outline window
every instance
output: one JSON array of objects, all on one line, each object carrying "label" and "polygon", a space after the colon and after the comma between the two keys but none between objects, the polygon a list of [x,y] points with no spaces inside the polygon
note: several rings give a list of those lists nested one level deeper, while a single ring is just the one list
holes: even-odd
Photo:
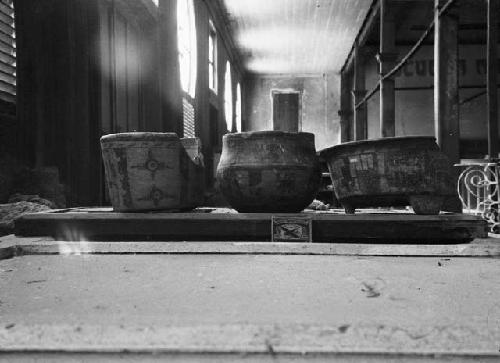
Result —
[{"label": "window", "polygon": [[196,35],[196,27],[195,22],[193,0],[178,0],[177,7],[177,15],[178,49],[181,87],[183,91],[183,137],[195,137],[195,115],[193,106],[195,95],[197,70]]},{"label": "window", "polygon": [[193,98],[195,97],[196,75],[197,66],[196,61],[196,30],[194,14],[194,9],[192,0],[178,0],[177,6],[178,46],[181,83],[182,89]]},{"label": "window", "polygon": [[241,103],[241,88],[240,83],[237,84],[236,93],[236,103],[235,110],[236,128],[236,132],[241,132],[242,130],[241,111],[242,106]]},{"label": "window", "polygon": [[0,4],[0,100],[15,104],[16,99],[16,48],[14,14],[13,0],[2,0]]},{"label": "window", "polygon": [[210,89],[217,93],[217,50],[216,52],[217,46],[217,40],[216,31],[212,21],[209,21],[209,57],[208,61],[209,69],[209,85]]},{"label": "window", "polygon": [[227,130],[230,132],[232,132],[233,104],[232,88],[231,71],[230,63],[228,61],[226,64],[225,80],[224,89],[224,107]]}]

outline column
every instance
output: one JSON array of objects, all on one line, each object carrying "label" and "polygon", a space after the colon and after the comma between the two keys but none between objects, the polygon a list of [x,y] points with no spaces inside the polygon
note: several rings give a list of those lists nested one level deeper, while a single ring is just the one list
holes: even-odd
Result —
[{"label": "column", "polygon": [[358,45],[356,45],[354,51],[354,73],[353,88],[352,95],[353,93],[354,127],[354,140],[367,140],[367,107],[366,102],[356,108],[356,107],[363,99],[366,95],[365,82],[365,66],[362,51]]},{"label": "column", "polygon": [[382,76],[386,74],[393,69],[396,63],[397,57],[395,39],[395,22],[393,12],[390,7],[391,3],[389,0],[381,0],[380,17],[380,47],[377,59],[379,63],[379,68],[381,76],[380,93],[380,129],[381,137],[391,137],[395,136],[395,82],[393,78],[382,80]]},{"label": "column", "polygon": [[[441,149],[450,159],[452,163],[456,163],[460,162],[459,149],[460,134],[459,129],[459,99],[458,76],[458,17],[455,9],[449,8],[448,12],[439,17],[436,11],[435,18],[434,66],[434,96],[435,134],[438,143]],[[435,0],[436,8],[439,8],[447,1],[443,0]]]}]

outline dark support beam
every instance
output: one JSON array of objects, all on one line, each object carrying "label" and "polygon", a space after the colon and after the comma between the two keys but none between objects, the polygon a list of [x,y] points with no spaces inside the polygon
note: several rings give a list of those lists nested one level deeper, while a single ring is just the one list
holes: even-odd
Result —
[{"label": "dark support beam", "polygon": [[356,44],[354,53],[353,82],[353,102],[354,118],[353,122],[354,126],[354,140],[363,140],[367,139],[367,111],[366,102],[356,108],[356,105],[366,96],[365,81],[365,72],[364,55],[362,49]]},{"label": "dark support beam", "polygon": [[[455,7],[451,7],[439,17],[438,11],[448,0],[435,0],[435,6],[436,10],[435,15],[434,58],[434,102],[435,134],[438,144],[443,152],[447,155],[451,163],[455,164],[460,162],[459,94],[458,49],[458,9]],[[447,211],[460,213],[462,210],[461,203],[457,195],[446,200],[443,209]],[[458,179],[459,170],[455,170],[454,178],[456,183]]]},{"label": "dark support beam", "polygon": [[351,108],[352,107],[351,103],[350,90],[348,76],[347,72],[343,71],[341,74],[341,87],[340,104],[341,108],[339,111],[340,120],[341,136],[341,143],[350,141],[350,129],[349,125],[350,115],[352,111]]},{"label": "dark support beam", "polygon": [[160,96],[162,104],[162,123],[163,131],[172,132],[176,132],[180,138],[183,136],[182,104],[179,65],[178,66],[177,27],[176,10],[177,2],[169,0],[159,0],[159,30],[160,70],[159,74],[160,80]]},{"label": "dark support beam", "polygon": [[499,157],[498,117],[497,84],[497,55],[498,27],[496,17],[498,13],[499,0],[488,0],[487,3],[488,8],[487,13],[487,93],[488,115],[488,154],[490,159]]},{"label": "dark support beam", "polygon": [[[441,149],[449,158],[452,163],[458,163],[460,160],[459,147],[460,136],[459,123],[459,97],[458,74],[458,17],[456,8],[451,8],[439,18],[436,11],[435,26],[434,65],[434,100],[435,134],[439,145]],[[443,0],[435,0],[436,8],[440,8],[447,1]]]},{"label": "dark support beam", "polygon": [[391,137],[395,136],[395,81],[392,77],[382,80],[382,76],[390,72],[396,64],[397,56],[395,38],[395,21],[393,12],[391,8],[391,0],[380,0],[380,47],[378,57],[381,78],[380,91],[380,129],[381,137]]}]

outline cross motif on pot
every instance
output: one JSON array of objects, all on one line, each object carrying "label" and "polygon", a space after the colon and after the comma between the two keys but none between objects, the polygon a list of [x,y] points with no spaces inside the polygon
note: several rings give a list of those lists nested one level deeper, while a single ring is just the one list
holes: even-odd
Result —
[{"label": "cross motif on pot", "polygon": [[164,192],[155,185],[153,185],[149,193],[143,197],[138,199],[140,201],[152,201],[156,208],[159,204],[161,200],[166,199],[172,199],[175,197]]},{"label": "cross motif on pot", "polygon": [[151,174],[151,179],[155,179],[156,172],[159,170],[167,169],[171,169],[173,168],[167,165],[167,164],[156,159],[155,158],[151,149],[149,149],[147,158],[143,164],[135,165],[131,166],[132,168],[142,170],[148,170]]}]

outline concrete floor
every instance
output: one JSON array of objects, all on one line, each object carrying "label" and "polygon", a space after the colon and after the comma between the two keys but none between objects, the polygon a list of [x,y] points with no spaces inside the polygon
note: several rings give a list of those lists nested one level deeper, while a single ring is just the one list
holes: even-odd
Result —
[{"label": "concrete floor", "polygon": [[[236,358],[246,361],[298,361],[304,353],[313,361],[329,361],[331,353],[343,361],[417,361],[435,358],[457,361],[500,361],[500,264],[498,258],[452,257],[388,257],[354,256],[194,254],[172,255],[116,255],[25,255],[0,261],[0,358],[9,361],[36,359],[30,352],[44,352],[46,361],[73,359],[106,361],[139,358],[148,362],[167,356],[185,361],[232,361]],[[126,352],[130,355],[92,356],[97,352],[104,354]]]}]

